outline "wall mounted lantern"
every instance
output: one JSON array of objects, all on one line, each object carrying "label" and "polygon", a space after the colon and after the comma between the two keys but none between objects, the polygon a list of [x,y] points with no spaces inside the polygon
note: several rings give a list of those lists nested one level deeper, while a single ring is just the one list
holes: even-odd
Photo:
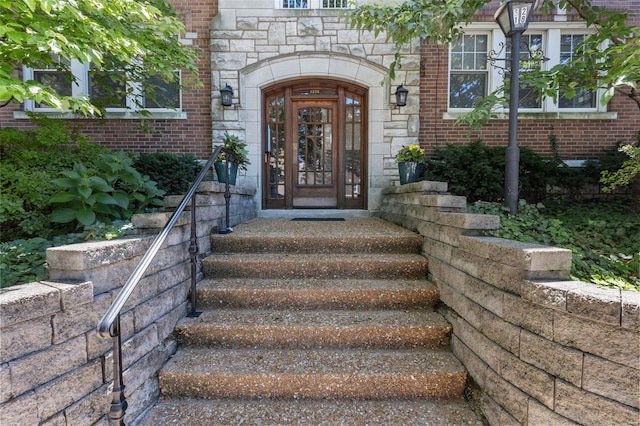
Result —
[{"label": "wall mounted lantern", "polygon": [[233,88],[227,84],[226,84],[224,88],[220,89],[221,98],[221,102],[222,106],[227,107],[232,106],[233,95],[234,93]]},{"label": "wall mounted lantern", "polygon": [[494,18],[507,38],[511,38],[511,53],[509,109],[509,140],[505,155],[505,184],[504,191],[505,203],[512,215],[517,214],[518,198],[520,151],[518,145],[518,117],[519,95],[520,49],[522,33],[527,30],[532,11],[537,7],[538,0],[508,0],[494,13]]},{"label": "wall mounted lantern", "polygon": [[407,102],[407,100],[408,90],[401,84],[397,86],[395,94],[396,98],[396,107],[402,107],[406,106]]}]

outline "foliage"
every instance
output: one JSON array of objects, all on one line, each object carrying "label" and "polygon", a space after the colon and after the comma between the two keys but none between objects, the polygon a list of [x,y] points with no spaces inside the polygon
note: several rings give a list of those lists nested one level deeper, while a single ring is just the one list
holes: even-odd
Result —
[{"label": "foliage", "polygon": [[[601,103],[606,104],[616,92],[628,97],[640,107],[640,56],[636,54],[640,49],[640,27],[627,26],[628,10],[608,10],[593,6],[591,0],[542,0],[542,13],[547,14],[559,7],[575,11],[586,23],[587,27],[593,29],[578,48],[585,54],[546,70],[531,70],[521,75],[521,84],[540,90],[543,96],[557,99],[560,95],[571,99],[581,90],[593,90],[604,89]],[[345,14],[351,26],[360,31],[372,31],[375,35],[384,34],[395,43],[395,59],[390,66],[390,78],[395,78],[395,69],[399,68],[403,48],[414,39],[421,39],[433,43],[449,43],[464,33],[463,26],[471,21],[476,13],[491,0],[473,0],[469,1],[449,0],[440,1],[426,0],[413,0],[400,2],[383,2],[358,4]],[[466,123],[476,128],[480,127],[490,118],[495,116],[494,108],[507,104],[504,87],[500,87],[476,105],[474,110],[458,119],[457,123]]]},{"label": "foliage", "polygon": [[246,144],[241,142],[237,136],[225,132],[224,137],[224,149],[215,160],[215,162],[223,162],[228,156],[231,162],[239,165],[240,170],[247,170],[246,166],[251,164],[248,158],[248,153],[246,149]]},{"label": "foliage", "polygon": [[51,211],[48,201],[55,191],[52,181],[62,170],[71,168],[76,161],[91,164],[101,153],[108,152],[105,148],[87,143],[86,139],[78,134],[78,129],[65,120],[53,120],[34,115],[32,119],[38,126],[31,130],[19,130],[11,128],[0,128],[0,184],[2,188],[2,198],[0,202],[0,229],[3,241],[39,236],[47,238],[58,230],[50,223],[49,215]]},{"label": "foliage", "polygon": [[[427,161],[427,170],[424,177],[428,180],[443,181],[448,182],[449,189],[453,194],[466,196],[471,201],[481,200],[490,201],[498,201],[503,199],[504,190],[505,158],[505,147],[490,147],[485,145],[479,140],[466,145],[448,145],[436,148],[433,154]],[[522,197],[533,200],[537,200],[544,197],[547,185],[556,185],[564,187],[574,182],[567,177],[571,171],[565,169],[558,160],[542,157],[526,147],[522,147],[519,165],[520,184]]]},{"label": "foliage", "polygon": [[616,288],[640,290],[640,215],[623,202],[603,202],[593,201],[577,203],[552,204],[546,207],[542,204],[529,204],[520,199],[517,215],[510,215],[508,208],[496,203],[476,202],[469,207],[471,212],[500,215],[500,227],[495,236],[526,242],[532,242],[571,249],[573,255],[571,274],[575,279]]},{"label": "foliage", "polygon": [[0,243],[0,274],[1,278],[0,287],[7,287],[19,284],[43,280],[47,278],[46,248],[97,239],[105,239],[109,240],[126,234],[131,225],[120,222],[115,222],[110,225],[99,224],[81,233],[59,236],[49,240],[39,237],[28,239],[21,239],[8,242]]},{"label": "foliage", "polygon": [[414,39],[419,38],[434,43],[447,43],[462,34],[461,23],[471,23],[474,13],[491,0],[466,0],[463,7],[462,2],[455,0],[438,1],[428,0],[414,0],[399,2],[359,3],[345,15],[352,29],[373,32],[375,36],[386,33],[387,41],[392,40],[395,44],[396,50],[395,59],[390,65],[390,78],[394,80],[396,68],[400,68],[401,50]]},{"label": "foliage", "polygon": [[142,154],[137,157],[133,164],[134,168],[144,175],[148,175],[150,179],[156,182],[158,188],[163,191],[168,195],[185,194],[197,176],[201,168],[200,164],[196,158],[190,155],[180,155],[172,153],[156,152],[158,153]]},{"label": "foliage", "polygon": [[403,146],[396,155],[395,160],[397,163],[406,162],[413,162],[424,163],[426,159],[425,158],[425,150],[418,145],[414,144],[407,147]]},{"label": "foliage", "polygon": [[193,75],[197,75],[196,59],[197,52],[181,43],[177,36],[184,32],[184,27],[170,4],[165,0],[130,1],[126,0],[84,0],[68,1],[46,0],[0,0],[0,73],[0,105],[13,101],[22,102],[27,99],[47,104],[61,111],[73,110],[89,115],[100,114],[99,108],[86,97],[78,98],[58,94],[50,88],[32,80],[24,81],[13,74],[18,66],[59,69],[71,78],[70,63],[73,59],[91,65],[92,69],[109,73],[109,81],[105,86],[106,91],[112,87],[122,87],[123,78],[133,85],[140,85],[149,91],[154,89],[148,84],[156,76],[165,81],[172,81],[176,78],[175,69],[185,69]]},{"label": "foliage", "polygon": [[77,227],[81,225],[87,228],[98,222],[109,223],[117,219],[129,219],[133,213],[142,212],[146,207],[161,206],[164,192],[157,189],[155,182],[151,181],[148,176],[142,176],[133,166],[133,159],[122,152],[112,154],[102,154],[91,169],[77,162],[72,169],[61,173],[64,177],[58,178],[51,181],[60,190],[48,201],[52,204],[57,206],[50,217],[52,221],[58,223],[77,223]]},{"label": "foliage", "polygon": [[601,182],[605,185],[602,190],[605,192],[610,192],[621,186],[629,185],[636,176],[640,175],[640,146],[625,145],[625,146],[619,148],[619,151],[631,157],[623,163],[620,168],[612,172],[607,170],[602,172]]}]

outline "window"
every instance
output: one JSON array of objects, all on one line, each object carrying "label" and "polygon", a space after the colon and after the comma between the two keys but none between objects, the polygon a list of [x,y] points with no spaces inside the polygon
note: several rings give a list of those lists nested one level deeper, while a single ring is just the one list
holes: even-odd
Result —
[{"label": "window", "polygon": [[[24,73],[25,80],[32,79],[54,89],[60,94],[66,96],[79,96],[88,95],[95,104],[106,109],[106,111],[121,112],[128,110],[137,110],[141,107],[153,111],[167,112],[180,110],[181,106],[180,73],[176,71],[176,79],[171,82],[165,82],[158,76],[151,76],[144,85],[137,85],[129,84],[122,72],[105,70],[91,69],[88,65],[72,60],[68,68],[70,72],[57,69],[39,69],[25,68]],[[32,101],[25,101],[25,110],[45,112],[54,111],[49,105],[39,104]],[[152,88],[149,94],[145,94],[145,88]]]},{"label": "window", "polygon": [[[579,46],[585,39],[585,34],[562,34],[560,42],[560,63],[564,64],[575,59],[580,54],[579,50]],[[559,102],[559,108],[595,108],[596,104],[596,94],[593,90],[578,89],[578,90],[573,98],[569,99],[563,96],[560,97]]]},{"label": "window", "polygon": [[488,83],[488,65],[487,61],[488,35],[472,35],[465,35],[456,42],[451,48],[450,67],[450,89],[449,104],[450,108],[473,108],[475,100],[487,95]]},{"label": "window", "polygon": [[[449,68],[449,108],[455,114],[459,110],[472,109],[477,101],[502,86],[505,91],[505,96],[509,96],[509,69],[510,61],[503,61],[511,55],[511,39],[505,37],[499,29],[494,29],[488,32],[487,24],[478,23],[478,31],[469,31],[458,40],[453,42],[450,47]],[[585,38],[584,30],[576,25],[574,29],[552,28],[542,31],[535,27],[523,34],[520,56],[520,75],[530,70],[548,68],[573,60],[580,55],[580,45]],[[579,89],[572,99],[560,96],[556,103],[551,99],[539,99],[539,91],[523,84],[521,79],[519,106],[525,112],[606,112],[598,103],[598,91]],[[492,67],[487,59],[489,52],[504,60],[495,62],[496,67],[507,67],[503,69]],[[538,60],[546,56],[546,61]]]},{"label": "window", "polygon": [[349,0],[276,0],[276,7],[284,9],[341,9],[349,7]]},{"label": "window", "polygon": [[[530,70],[541,69],[542,63],[540,60],[543,54],[542,34],[523,34],[521,37],[520,62],[520,73],[523,74]],[[519,93],[519,108],[526,109],[541,109],[543,100],[539,99],[540,93],[539,91],[527,86],[521,82]],[[505,93],[509,96],[509,86],[508,79],[511,71],[507,70],[505,74]],[[507,41],[506,57],[510,59],[512,46],[510,37]],[[506,61],[507,68],[511,66],[510,61]]]}]

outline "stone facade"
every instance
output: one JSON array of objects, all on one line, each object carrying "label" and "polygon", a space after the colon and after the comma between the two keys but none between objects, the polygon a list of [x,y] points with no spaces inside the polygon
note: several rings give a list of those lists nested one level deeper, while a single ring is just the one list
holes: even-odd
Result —
[{"label": "stone facade", "polygon": [[[47,253],[50,281],[20,285],[0,290],[0,422],[4,425],[70,425],[108,424],[107,416],[111,400],[110,390],[113,378],[112,340],[98,338],[96,325],[151,243],[154,236],[168,220],[169,213],[154,213],[134,216],[133,221],[139,236],[117,240],[85,243],[52,248]],[[190,285],[190,216],[187,211],[180,219],[129,300],[121,315],[125,393],[129,404],[125,420],[128,424],[146,409],[159,395],[157,372],[175,349],[175,343],[170,337],[177,321],[185,315],[188,309],[187,296]],[[205,183],[198,194],[198,235],[201,254],[210,251],[209,234],[223,223],[225,207],[223,189],[219,184]],[[232,194],[230,224],[234,225],[254,217],[253,192],[239,189]],[[168,204],[176,206],[181,197],[169,197]]]},{"label": "stone facade", "polygon": [[[220,140],[225,131],[236,134],[247,143],[252,163],[245,176],[240,177],[243,184],[257,188],[257,205],[261,207],[262,118],[261,89],[277,82],[306,78],[323,77],[356,83],[368,89],[369,120],[368,163],[369,210],[378,210],[383,189],[393,180],[397,178],[397,168],[394,162],[394,156],[401,146],[418,142],[419,129],[418,102],[420,90],[420,73],[419,42],[405,47],[403,65],[393,82],[388,82],[388,68],[394,58],[395,46],[386,42],[384,36],[352,31],[336,10],[315,10],[275,9],[273,0],[255,0],[248,2],[220,0],[218,13],[211,26],[212,72],[213,100],[212,104],[213,140]],[[392,98],[396,86],[401,83],[410,91],[407,107],[393,108]],[[221,107],[218,90],[227,84],[231,85],[235,92],[234,108]]]},{"label": "stone facade", "polygon": [[481,409],[491,425],[640,425],[640,293],[609,288],[568,280],[572,253],[567,250],[483,236],[484,231],[498,228],[498,216],[466,214],[465,198],[446,195],[446,184],[437,182],[421,182],[388,189],[381,210],[382,217],[424,235],[423,251],[429,260],[430,279],[438,286],[441,299],[448,308],[446,314],[453,327],[452,348],[482,390]]}]

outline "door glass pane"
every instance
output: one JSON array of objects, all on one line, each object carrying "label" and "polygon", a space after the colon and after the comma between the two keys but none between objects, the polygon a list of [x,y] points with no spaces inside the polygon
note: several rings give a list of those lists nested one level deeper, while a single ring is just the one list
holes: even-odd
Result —
[{"label": "door glass pane", "polygon": [[360,182],[361,166],[361,101],[358,97],[352,96],[346,96],[345,147],[345,178],[344,183],[346,199],[352,199],[361,197],[361,180]]},{"label": "door glass pane", "polygon": [[267,152],[269,164],[268,189],[268,197],[272,199],[283,199],[285,195],[285,149],[284,96],[274,96],[267,101],[267,113],[268,121],[267,144],[265,151]]},{"label": "door glass pane", "polygon": [[332,109],[316,107],[307,107],[298,110],[298,185],[332,185],[332,152],[333,148],[332,133]]}]

